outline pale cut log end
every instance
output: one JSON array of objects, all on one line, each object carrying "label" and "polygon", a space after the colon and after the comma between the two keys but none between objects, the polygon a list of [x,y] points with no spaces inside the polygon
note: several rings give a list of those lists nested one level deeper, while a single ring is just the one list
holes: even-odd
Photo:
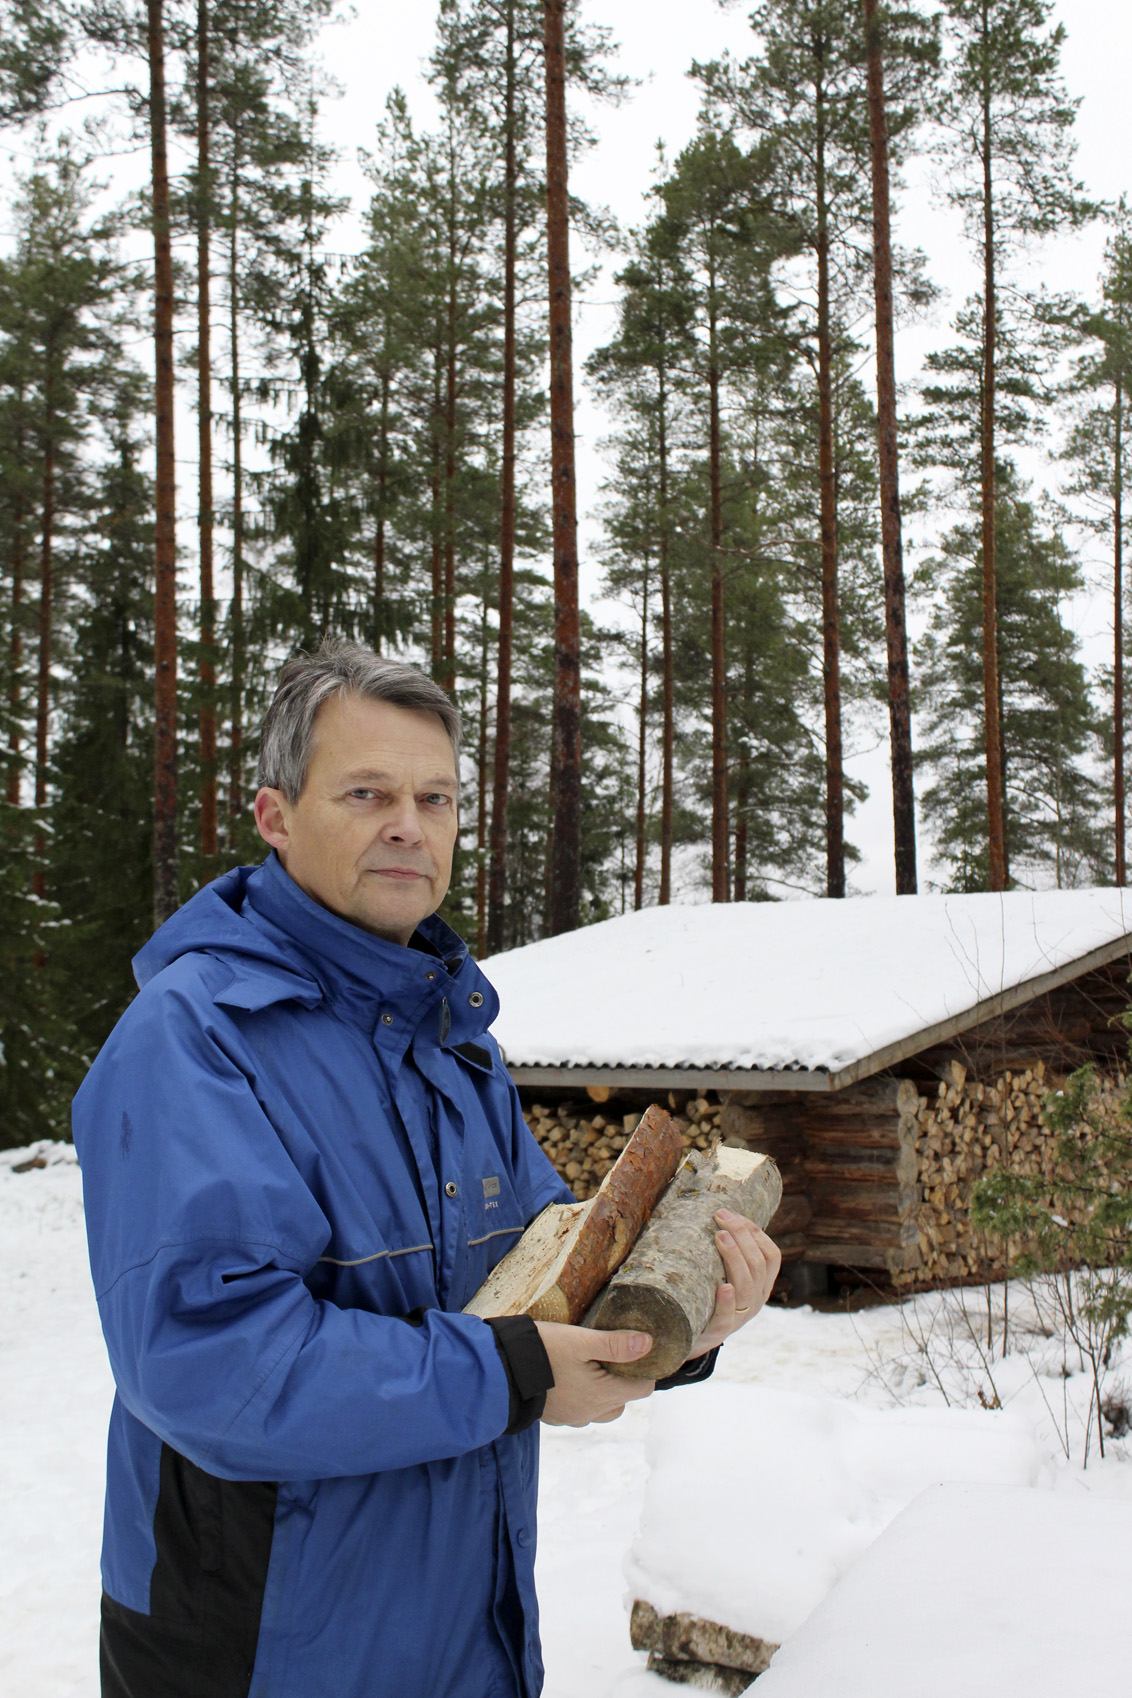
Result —
[{"label": "pale cut log end", "polygon": [[546,1291],[522,1311],[533,1320],[568,1324],[571,1318],[569,1305],[561,1289],[556,1284]]},{"label": "pale cut log end", "polygon": [[619,1377],[654,1380],[666,1378],[677,1371],[687,1359],[693,1341],[687,1315],[679,1303],[656,1288],[643,1286],[619,1287],[612,1284],[598,1300],[584,1323],[600,1330],[629,1330],[649,1333],[654,1339],[653,1347],[645,1357],[630,1363],[608,1363],[608,1370]]}]

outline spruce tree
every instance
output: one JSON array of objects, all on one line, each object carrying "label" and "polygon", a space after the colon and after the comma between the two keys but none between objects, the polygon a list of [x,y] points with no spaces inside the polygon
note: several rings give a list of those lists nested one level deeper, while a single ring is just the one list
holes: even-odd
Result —
[{"label": "spruce tree", "polygon": [[671,245],[681,253],[688,275],[688,300],[693,304],[692,343],[684,380],[702,423],[700,440],[707,453],[708,481],[704,534],[711,583],[710,659],[712,744],[711,832],[713,901],[727,901],[729,896],[728,758],[726,676],[723,467],[727,388],[747,372],[778,357],[787,316],[777,306],[771,280],[772,269],[789,247],[784,226],[768,207],[769,151],[764,145],[744,153],[730,134],[712,129],[705,120],[696,139],[682,152],[661,189]]},{"label": "spruce tree", "polygon": [[1085,349],[1076,359],[1071,388],[1074,413],[1063,454],[1070,468],[1069,492],[1083,504],[1085,524],[1093,534],[1104,539],[1112,564],[1113,656],[1111,676],[1112,852],[1110,863],[1115,884],[1127,883],[1125,772],[1126,728],[1124,662],[1126,605],[1124,592],[1125,498],[1132,468],[1128,410],[1132,389],[1132,239],[1127,208],[1122,198],[1113,218],[1113,229],[1107,246],[1100,307],[1077,316],[1077,333]]},{"label": "spruce tree", "polygon": [[[105,382],[124,272],[112,249],[116,221],[90,216],[93,191],[70,144],[65,141],[23,180],[13,207],[17,243],[0,276],[5,402],[13,465],[7,500],[12,548],[11,618],[9,647],[9,750],[15,756],[24,737],[33,750],[33,804],[38,816],[35,839],[40,860],[34,879],[37,894],[45,895],[46,815],[50,797],[50,732],[60,604],[67,591],[68,559],[85,516],[83,445]],[[35,685],[25,695],[21,676],[25,634],[25,586],[32,574],[39,579],[34,629]],[[9,774],[9,799],[19,802],[18,759]],[[25,714],[35,729],[20,730]]]},{"label": "spruce tree", "polygon": [[58,795],[53,809],[48,891],[61,916],[51,947],[53,973],[66,992],[80,1054],[89,1062],[135,991],[129,961],[148,936],[151,927],[154,698],[153,485],[140,466],[147,444],[143,409],[148,398],[140,375],[123,373],[106,408],[107,457],[92,487],[89,540],[76,559],[74,633],[54,764]]},{"label": "spruce tree", "polygon": [[[674,458],[681,440],[681,371],[690,367],[694,348],[692,333],[695,305],[677,234],[671,222],[658,216],[633,238],[631,262],[614,278],[622,291],[617,335],[591,357],[587,369],[592,380],[613,404],[621,422],[616,445],[619,460],[612,484],[613,502],[608,527],[619,576],[609,586],[639,597],[642,621],[642,673],[652,650],[647,612],[651,599],[654,625],[659,620],[660,674],[659,742],[661,771],[658,904],[671,901],[675,795],[674,626],[672,575],[674,515],[670,498]],[[640,753],[638,757],[638,861],[634,889],[643,892],[644,796]],[[638,750],[645,745],[648,697],[642,685]]]},{"label": "spruce tree", "polygon": [[[1001,742],[998,756],[1004,776],[1005,844],[1015,882],[1063,887],[1094,881],[1100,854],[1097,787],[1089,766],[1096,728],[1077,639],[1068,622],[1068,599],[1080,589],[1080,567],[1063,541],[1034,508],[1008,462],[1000,462],[997,471],[998,615]],[[976,521],[955,526],[944,539],[941,554],[924,567],[918,588],[930,594],[935,607],[918,653],[921,703],[925,733],[918,759],[931,776],[921,799],[950,889],[995,889],[988,851],[980,632],[982,616],[981,528]]]}]

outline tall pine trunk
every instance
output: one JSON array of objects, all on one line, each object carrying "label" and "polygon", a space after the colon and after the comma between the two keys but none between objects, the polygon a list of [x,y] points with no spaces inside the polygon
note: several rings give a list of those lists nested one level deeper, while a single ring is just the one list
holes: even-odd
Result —
[{"label": "tall pine trunk", "polygon": [[1116,886],[1124,886],[1126,881],[1124,735],[1123,610],[1123,373],[1118,367],[1115,380],[1114,419],[1115,430],[1113,527],[1114,539],[1114,669],[1113,673],[1114,799],[1114,853]]},{"label": "tall pine trunk", "polygon": [[992,159],[992,118],[990,85],[989,0],[982,0],[981,19],[984,58],[982,116],[984,278],[984,331],[981,436],[981,518],[983,617],[982,623],[989,881],[992,891],[1004,891],[1008,878],[1004,824],[1003,769],[996,603],[996,477],[995,448],[996,370],[996,313],[995,236]]},{"label": "tall pine trunk", "polygon": [[374,547],[373,603],[373,628],[372,645],[376,654],[381,652],[385,630],[385,567],[386,545],[386,508],[388,484],[390,382],[388,366],[388,335],[386,335],[386,347],[381,378],[381,394],[378,474],[378,508]]},{"label": "tall pine trunk", "polygon": [[714,270],[709,280],[709,430],[711,606],[710,632],[711,666],[712,775],[712,902],[728,902],[730,894],[727,765],[726,687],[722,540],[721,434],[715,286]]},{"label": "tall pine trunk", "polygon": [[[8,742],[9,758],[6,795],[9,806],[19,807],[21,800],[20,720],[21,716],[21,673],[23,662],[22,609],[25,562],[25,513],[22,491],[17,493],[14,505],[14,524],[12,544],[12,565],[11,622],[9,640],[9,680],[8,689],[10,721]],[[23,470],[23,431],[17,431],[15,461],[20,476]]]},{"label": "tall pine trunk", "polygon": [[456,684],[456,605],[455,538],[457,390],[456,320],[457,316],[455,244],[453,236],[450,252],[450,271],[446,320],[445,374],[445,459],[443,621],[443,669],[441,681],[446,690],[454,691]]},{"label": "tall pine trunk", "polygon": [[155,262],[156,528],[154,626],[155,680],[154,921],[161,925],[177,908],[177,666],[173,321],[174,304],[166,130],[166,110],[162,0],[147,0],[147,44],[150,79],[149,109],[152,165],[152,204]]},{"label": "tall pine trunk", "polygon": [[44,431],[40,591],[38,615],[38,648],[34,803],[36,814],[34,893],[41,900],[46,898],[47,888],[45,861],[47,845],[44,817],[48,794],[48,746],[52,649],[53,645],[53,553],[55,510],[55,432],[54,392],[51,365],[54,354],[49,340],[45,350]]},{"label": "tall pine trunk", "polygon": [[648,708],[648,643],[649,579],[647,557],[643,581],[639,666],[639,683],[636,826],[634,875],[634,910],[640,910],[643,905],[644,878],[647,848],[646,768]]},{"label": "tall pine trunk", "polygon": [[209,14],[207,0],[198,0],[197,17],[198,58],[197,107],[198,147],[198,379],[201,687],[203,697],[199,715],[201,778],[200,809],[200,849],[206,861],[218,855],[217,758],[215,635],[213,474],[211,418],[211,214]]},{"label": "tall pine trunk", "polygon": [[432,674],[435,680],[442,679],[444,664],[443,595],[444,583],[443,558],[443,517],[441,484],[442,444],[441,372],[443,357],[442,337],[439,324],[435,326],[436,341],[433,351],[433,390],[430,429],[430,563],[431,567],[430,654]]},{"label": "tall pine trunk", "polygon": [[565,82],[564,0],[543,0],[546,85],[547,203],[555,630],[554,635],[555,662],[551,778],[552,812],[548,929],[552,935],[575,929],[580,922],[581,800],[581,669],[572,376],[571,283],[569,263],[568,163]]},{"label": "tall pine trunk", "polygon": [[837,898],[845,896],[843,753],[841,711],[837,506],[834,443],[828,211],[826,180],[824,99],[819,87],[816,105],[815,178],[817,209],[819,480],[826,789],[827,896]]},{"label": "tall pine trunk", "polygon": [[481,605],[479,719],[477,746],[477,871],[476,875],[477,959],[483,959],[487,952],[488,874],[487,852],[488,836],[488,729],[489,620],[486,592]]},{"label": "tall pine trunk", "polygon": [[740,748],[735,801],[733,899],[737,902],[745,902],[747,897],[748,835],[747,805],[750,781],[749,772],[749,759],[745,743]]},{"label": "tall pine trunk", "polygon": [[515,13],[514,0],[509,0],[507,11],[504,188],[504,331],[501,465],[500,566],[499,575],[495,729],[488,896],[487,952],[494,955],[504,947],[504,915],[506,895],[507,817],[510,773],[511,727],[511,680],[513,655],[516,430],[516,387],[517,189]]},{"label": "tall pine trunk", "polygon": [[244,581],[245,575],[243,497],[242,419],[239,317],[240,294],[239,283],[239,133],[233,136],[232,186],[230,211],[229,286],[233,466],[232,525],[232,597],[230,609],[230,722],[228,776],[228,805],[230,842],[235,847],[240,816],[243,810],[243,760],[244,683],[246,667],[244,607]]},{"label": "tall pine trunk", "polygon": [[658,544],[658,572],[661,601],[662,727],[662,753],[659,905],[668,905],[671,899],[671,873],[673,822],[674,675],[669,537],[667,414],[666,370],[662,361],[658,375],[658,465],[660,522]]},{"label": "tall pine trunk", "polygon": [[877,0],[863,0],[867,37],[867,81],[870,125],[876,330],[878,452],[885,607],[896,894],[917,893],[915,814],[898,454],[893,311],[893,270],[890,225],[890,192],[887,117],[885,105],[881,35],[877,20]]}]

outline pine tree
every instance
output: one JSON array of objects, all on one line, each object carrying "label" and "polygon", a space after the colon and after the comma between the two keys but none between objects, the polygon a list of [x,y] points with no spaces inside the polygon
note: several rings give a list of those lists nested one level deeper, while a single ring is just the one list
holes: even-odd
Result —
[{"label": "pine tree", "polygon": [[152,231],[154,246],[155,437],[156,441],[154,652],[154,920],[159,926],[178,905],[177,672],[177,566],[174,419],[174,304],[165,76],[165,26],[163,0],[147,0],[146,48],[149,73],[148,118],[151,158]]},{"label": "pine tree", "polygon": [[196,84],[194,110],[197,148],[196,177],[197,282],[198,466],[200,560],[199,675],[201,699],[198,718],[200,755],[200,851],[204,867],[215,861],[219,848],[217,784],[216,618],[214,572],[214,531],[211,331],[213,190],[211,160],[211,101],[212,93],[211,48],[212,21],[209,0],[198,0],[195,48]]},{"label": "pine tree", "polygon": [[[497,226],[503,333],[501,355],[502,399],[500,477],[498,628],[495,691],[488,911],[489,948],[499,948],[504,929],[512,726],[511,705],[514,644],[515,555],[523,436],[542,412],[531,404],[531,354],[546,336],[528,310],[535,266],[545,267],[546,199],[544,184],[546,83],[545,69],[546,21],[542,0],[441,0],[433,75],[438,87],[458,88],[485,119],[496,150],[492,213]],[[607,31],[581,26],[576,0],[567,0],[561,19],[564,64],[571,85],[597,99],[617,98],[624,84],[607,68],[610,49]],[[568,153],[575,152],[588,138],[574,115],[565,138]],[[592,225],[585,208],[573,203],[572,219]]]},{"label": "pine tree", "polygon": [[227,359],[219,378],[227,403],[218,420],[231,448],[225,471],[231,488],[226,509],[217,509],[229,532],[230,601],[219,635],[226,676],[218,682],[226,708],[227,744],[224,760],[224,846],[230,854],[251,854],[257,850],[245,806],[249,777],[248,723],[261,708],[257,643],[262,639],[254,592],[265,526],[256,509],[246,447],[252,436],[268,433],[273,422],[270,405],[258,416],[254,409],[257,381],[273,355],[270,330],[254,318],[250,299],[257,275],[268,265],[279,217],[278,194],[292,198],[304,155],[303,100],[311,81],[310,53],[313,34],[331,10],[331,0],[212,0],[210,151],[213,223],[222,257]]},{"label": "pine tree", "polygon": [[1009,876],[998,720],[1000,689],[996,632],[997,545],[996,541],[999,338],[1002,325],[1001,278],[1004,257],[1028,242],[1072,227],[1090,212],[1070,174],[1075,103],[1067,98],[1058,68],[1065,29],[1052,23],[1052,0],[943,0],[950,75],[942,107],[943,123],[951,138],[948,198],[963,214],[968,233],[982,260],[980,404],[981,540],[983,583],[982,647],[989,876],[992,890],[1005,889]]},{"label": "pine tree", "polygon": [[[891,177],[885,67],[889,14],[878,12],[878,0],[863,0],[866,34],[866,75],[868,95],[873,221],[873,267],[876,325],[878,452],[885,593],[885,614],[894,830],[895,883],[897,895],[917,893],[914,792],[900,495],[894,336],[894,269],[891,234]],[[935,36],[928,36],[916,58],[935,64]]]},{"label": "pine tree", "polygon": [[581,642],[579,618],[570,265],[565,28],[566,0],[545,0],[547,243],[549,302],[551,463],[555,607],[554,727],[551,787],[552,871],[550,885],[550,929],[553,935],[576,928],[580,921],[581,883]]},{"label": "pine tree", "polygon": [[[865,71],[866,37],[863,14],[837,0],[762,0],[750,17],[759,46],[753,58],[738,66],[728,60],[694,68],[712,100],[744,131],[767,140],[776,180],[775,199],[781,213],[789,219],[807,262],[804,333],[815,369],[818,407],[815,443],[821,523],[822,636],[826,762],[827,894],[845,895],[845,787],[842,722],[838,483],[834,452],[834,372],[852,344],[847,327],[857,317],[872,261],[872,228],[870,132]],[[888,68],[910,79],[908,97],[888,110],[891,157],[898,162],[900,137],[916,117],[914,70],[922,50],[923,20],[903,8],[889,17]],[[905,278],[917,268],[899,262]]]},{"label": "pine tree", "polygon": [[42,0],[5,0],[0,7],[0,124],[22,123],[42,114],[54,99],[61,78],[74,50],[73,20],[62,7],[46,6]]}]

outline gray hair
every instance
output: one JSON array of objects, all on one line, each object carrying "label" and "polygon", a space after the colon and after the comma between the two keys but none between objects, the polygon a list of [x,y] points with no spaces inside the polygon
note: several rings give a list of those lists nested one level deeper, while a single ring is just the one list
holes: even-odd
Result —
[{"label": "gray hair", "polygon": [[413,711],[433,713],[439,718],[451,743],[459,775],[461,719],[457,707],[445,691],[418,668],[397,660],[382,658],[363,645],[339,639],[325,639],[313,654],[300,654],[284,664],[274,696],[262,723],[256,786],[277,789],[293,804],[304,788],[312,754],[315,720],[321,705],[330,700],[347,695],[385,702]]}]

